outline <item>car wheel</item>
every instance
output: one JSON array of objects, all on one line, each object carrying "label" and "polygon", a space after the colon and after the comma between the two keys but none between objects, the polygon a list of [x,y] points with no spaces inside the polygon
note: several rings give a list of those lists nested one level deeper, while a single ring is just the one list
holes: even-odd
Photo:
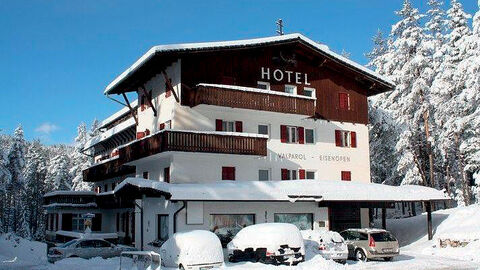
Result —
[{"label": "car wheel", "polygon": [[355,252],[355,259],[359,261],[367,261],[367,258],[365,254],[362,249],[357,249]]},{"label": "car wheel", "polygon": [[387,261],[392,261],[393,259],[393,257],[384,257],[384,260]]}]

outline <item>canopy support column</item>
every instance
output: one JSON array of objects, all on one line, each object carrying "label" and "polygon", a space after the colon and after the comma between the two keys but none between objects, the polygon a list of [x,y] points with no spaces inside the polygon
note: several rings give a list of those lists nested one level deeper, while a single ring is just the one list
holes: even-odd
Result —
[{"label": "canopy support column", "polygon": [[122,93],[122,95],[126,103],[128,108],[129,108],[131,114],[134,119],[137,126],[138,126],[138,121],[137,116],[136,116],[134,111],[125,93]]},{"label": "canopy support column", "polygon": [[143,95],[144,95],[149,106],[151,107],[155,117],[157,116],[157,111],[154,106],[151,100],[152,96],[147,93],[145,88],[143,86],[139,88],[142,90]]},{"label": "canopy support column", "polygon": [[432,210],[431,203],[430,201],[426,201],[425,204],[427,215],[427,226],[428,236],[428,240],[432,240],[433,236],[432,225]]},{"label": "canopy support column", "polygon": [[385,229],[386,229],[386,209],[384,206],[382,209],[382,228]]}]

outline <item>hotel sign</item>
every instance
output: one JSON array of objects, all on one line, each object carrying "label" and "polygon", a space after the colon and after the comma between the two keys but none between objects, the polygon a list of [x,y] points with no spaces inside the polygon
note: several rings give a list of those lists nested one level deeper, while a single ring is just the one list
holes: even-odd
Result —
[{"label": "hotel sign", "polygon": [[351,161],[351,159],[349,156],[330,154],[322,154],[318,155],[308,156],[304,154],[294,153],[277,153],[277,158],[281,159],[292,160],[299,160],[316,159],[322,162],[342,162],[346,163]]},{"label": "hotel sign", "polygon": [[292,71],[277,69],[273,69],[266,67],[261,67],[261,79],[264,80],[268,81],[273,80],[280,82],[285,82],[290,83],[310,85],[307,73],[296,72]]}]

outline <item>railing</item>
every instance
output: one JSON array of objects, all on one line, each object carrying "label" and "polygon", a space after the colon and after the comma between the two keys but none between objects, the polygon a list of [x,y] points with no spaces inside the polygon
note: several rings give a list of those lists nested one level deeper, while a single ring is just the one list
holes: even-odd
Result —
[{"label": "railing", "polygon": [[215,86],[203,86],[201,85],[186,92],[182,98],[182,102],[186,105],[193,107],[202,104],[238,108],[266,111],[294,114],[308,115],[312,116],[315,112],[315,101],[316,100],[298,96],[277,94],[272,91],[267,91],[263,92],[259,89],[261,91],[246,91],[230,88],[226,88]]},{"label": "railing", "polygon": [[171,151],[192,152],[215,153],[250,155],[255,155],[266,156],[267,152],[267,138],[239,135],[225,134],[213,132],[209,133],[204,132],[184,131],[166,130],[164,131],[137,141],[119,149],[119,162],[124,163],[136,160],[163,152]]},{"label": "railing", "polygon": [[99,164],[95,165],[84,170],[83,173],[83,181],[90,182],[94,182],[103,180],[111,178],[118,176],[135,173],[135,166],[127,166],[123,165],[118,158]]}]

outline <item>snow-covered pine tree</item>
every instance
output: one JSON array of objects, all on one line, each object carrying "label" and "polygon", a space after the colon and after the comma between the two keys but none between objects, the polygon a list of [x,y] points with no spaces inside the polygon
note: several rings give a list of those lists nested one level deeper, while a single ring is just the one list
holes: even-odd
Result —
[{"label": "snow-covered pine tree", "polygon": [[[91,190],[91,185],[88,183],[83,181],[83,171],[90,166],[90,161],[89,157],[82,153],[84,147],[86,143],[91,137],[87,133],[86,123],[81,123],[77,129],[77,136],[75,139],[75,149],[72,154],[72,167],[69,172],[71,176],[72,180],[72,190]],[[94,131],[98,131],[98,123],[96,129],[95,127]],[[99,122],[95,120],[94,123]],[[93,123],[92,128],[93,130]]]},{"label": "snow-covered pine tree", "polygon": [[48,166],[46,179],[46,183],[47,191],[60,190],[71,190],[71,177],[69,173],[69,160],[67,154],[60,151],[50,160],[50,164]]},{"label": "snow-covered pine tree", "polygon": [[100,122],[95,118],[92,123],[91,126],[89,136],[91,137],[95,137],[100,134]]},{"label": "snow-covered pine tree", "polygon": [[46,154],[42,146],[38,140],[36,140],[29,144],[26,156],[26,164],[24,172],[25,184],[25,191],[24,206],[25,204],[28,215],[28,219],[30,226],[30,230],[32,237],[36,240],[43,240],[45,231],[45,218],[43,212],[43,196],[45,193],[45,179],[47,171],[47,163]]}]

